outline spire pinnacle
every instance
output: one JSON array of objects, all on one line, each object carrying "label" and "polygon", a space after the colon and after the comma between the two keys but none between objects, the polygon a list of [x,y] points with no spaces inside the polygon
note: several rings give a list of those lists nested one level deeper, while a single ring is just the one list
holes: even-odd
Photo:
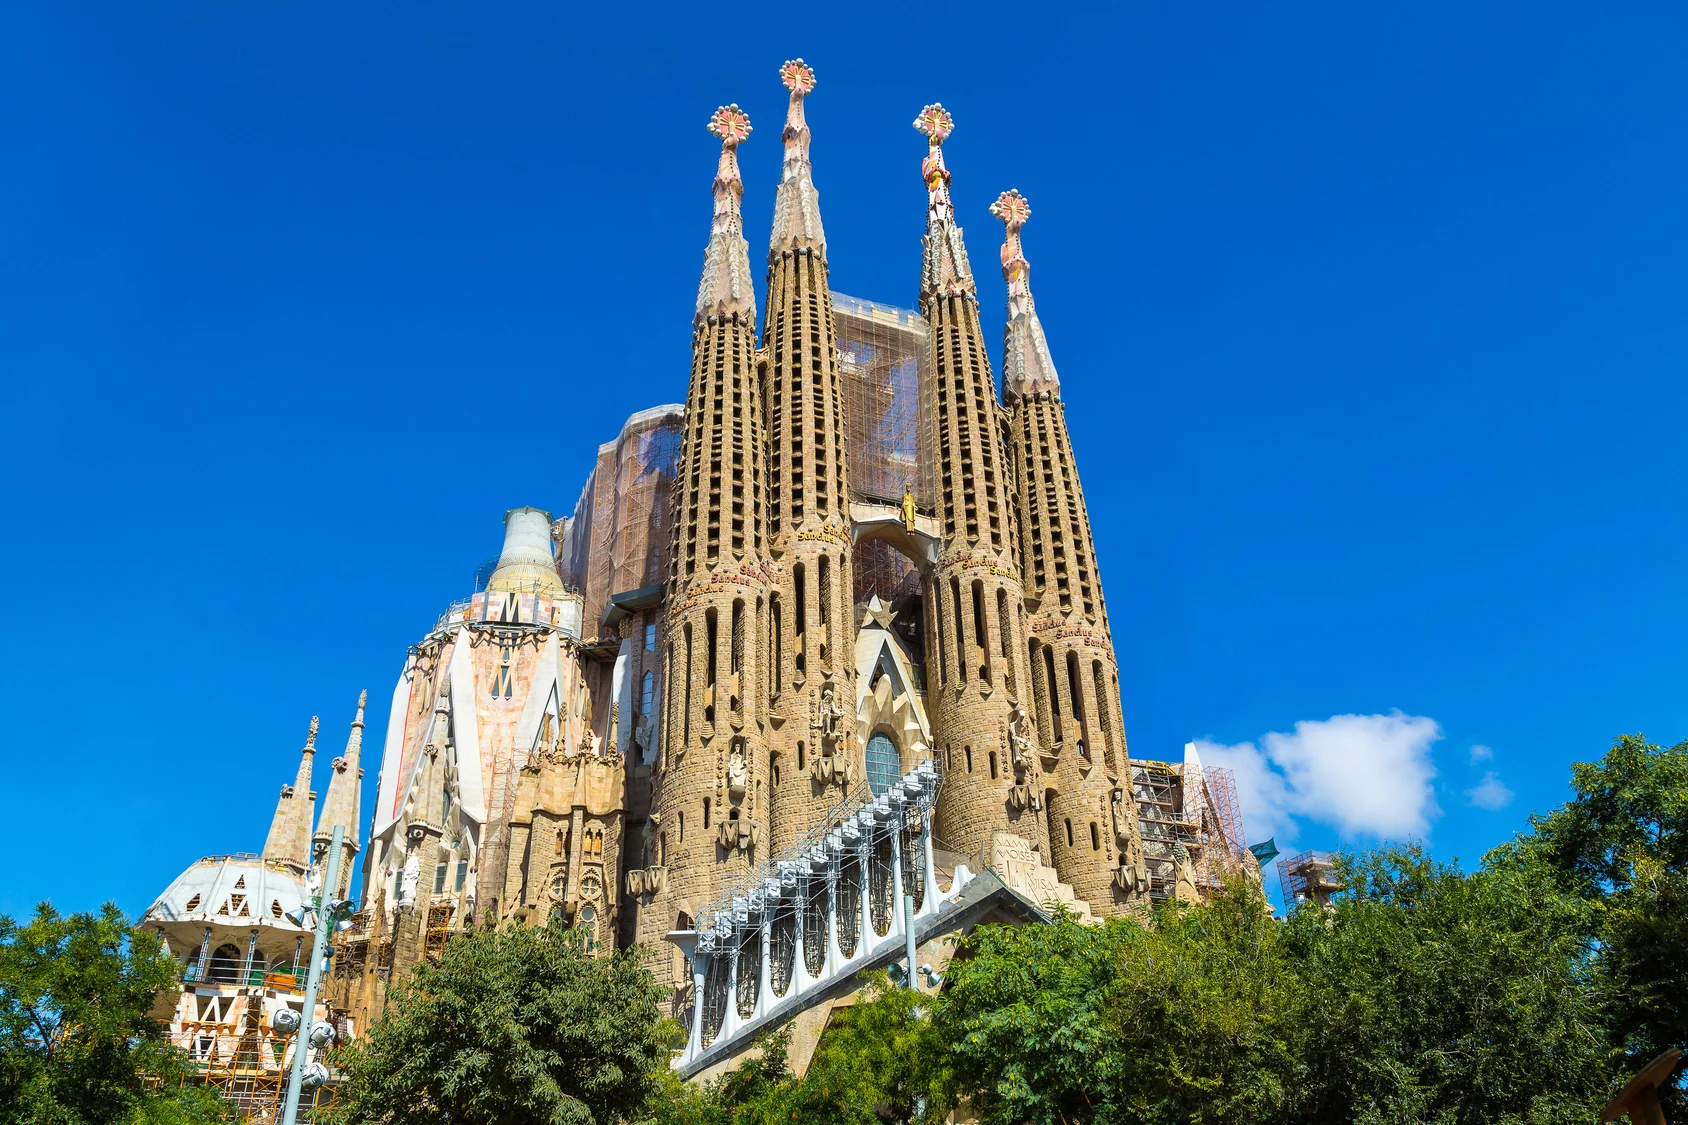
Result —
[{"label": "spire pinnacle", "polygon": [[332,770],[318,825],[312,839],[317,849],[325,853],[335,826],[344,827],[343,843],[350,850],[343,858],[349,864],[350,856],[358,850],[359,809],[362,771],[360,762],[367,701],[367,689],[360,693],[354,718],[351,722],[345,752],[332,762]]},{"label": "spire pinnacle", "polygon": [[283,785],[263,851],[264,858],[290,864],[303,873],[309,862],[309,849],[315,794],[311,792],[312,772],[319,718],[312,715],[294,783]]},{"label": "spire pinnacle", "polygon": [[784,142],[784,162],[781,181],[776,191],[773,228],[770,243],[770,256],[787,249],[809,249],[825,257],[825,238],[818,205],[818,193],[813,184],[809,150],[811,135],[804,116],[804,97],[816,87],[815,72],[801,58],[787,61],[779,70],[782,83],[791,93],[782,137]]},{"label": "spire pinnacle", "polygon": [[922,296],[941,294],[970,296],[977,292],[949,192],[951,174],[945,165],[941,145],[954,130],[954,119],[940,103],[925,106],[913,123],[915,129],[928,137],[928,152],[922,163],[922,176],[928,191],[927,231],[924,240]]},{"label": "spire pinnacle", "polygon": [[714,209],[711,232],[696,306],[696,319],[700,322],[711,316],[723,316],[738,313],[750,323],[754,323],[755,313],[754,294],[749,270],[748,247],[743,235],[740,205],[744,190],[736,155],[737,146],[748,138],[752,130],[749,117],[735,104],[717,108],[707,124],[708,131],[722,141],[722,148],[713,187]]},{"label": "spire pinnacle", "polygon": [[1058,392],[1059,383],[1029,286],[1029,267],[1021,242],[1021,229],[1031,216],[1030,204],[1015,188],[999,195],[989,211],[1005,224],[1005,241],[1001,252],[1002,272],[1007,285],[1008,322],[1005,333],[1003,384],[1005,397],[1019,397],[1046,392]]}]

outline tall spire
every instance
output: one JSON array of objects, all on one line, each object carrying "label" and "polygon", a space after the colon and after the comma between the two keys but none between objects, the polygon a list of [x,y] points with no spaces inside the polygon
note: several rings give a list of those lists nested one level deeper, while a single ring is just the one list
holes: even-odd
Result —
[{"label": "tall spire", "polygon": [[949,190],[951,175],[943,160],[942,143],[954,130],[954,119],[941,105],[935,103],[925,107],[913,122],[914,127],[928,138],[928,153],[922,163],[922,175],[928,190],[927,230],[923,242],[922,297],[940,294],[973,296],[976,287],[963,243],[961,229],[957,226]]},{"label": "tall spire", "polygon": [[362,770],[360,760],[367,695],[366,689],[359,696],[356,713],[352,722],[344,755],[333,760],[331,776],[319,823],[313,837],[313,853],[320,852],[325,859],[335,826],[344,828],[340,872],[336,896],[342,897],[349,882],[353,858],[359,850],[358,832]]},{"label": "tall spire", "polygon": [[800,59],[787,61],[780,69],[781,80],[791,94],[783,133],[784,161],[781,181],[776,190],[770,256],[789,249],[807,249],[825,258],[825,239],[818,203],[818,193],[814,186],[809,151],[811,135],[804,116],[804,98],[816,85],[815,72]]},{"label": "tall spire", "polygon": [[1000,195],[990,208],[991,213],[1005,224],[1005,242],[1001,251],[1002,271],[1007,284],[1008,321],[1005,329],[1003,383],[1004,398],[1010,402],[1022,396],[1058,392],[1059,382],[1029,287],[1029,265],[1023,253],[1020,230],[1031,215],[1029,203],[1015,188]]},{"label": "tall spire", "polygon": [[735,312],[752,325],[755,317],[754,292],[740,206],[744,189],[735,150],[752,132],[749,117],[735,104],[718,108],[708,121],[707,129],[723,142],[713,189],[714,207],[711,233],[697,299],[696,320],[701,322],[712,316],[724,317]]},{"label": "tall spire", "polygon": [[277,806],[263,851],[263,858],[295,866],[301,873],[309,866],[309,843],[314,812],[315,794],[310,790],[316,737],[319,729],[319,718],[312,716],[294,784],[282,786]]}]

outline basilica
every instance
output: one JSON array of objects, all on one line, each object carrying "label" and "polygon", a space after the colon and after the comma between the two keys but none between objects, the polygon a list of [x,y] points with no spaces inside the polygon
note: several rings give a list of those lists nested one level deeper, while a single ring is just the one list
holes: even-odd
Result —
[{"label": "basilica", "polygon": [[[768,1027],[794,1024],[796,1065],[865,969],[900,964],[919,987],[939,987],[952,936],[984,921],[1040,922],[1060,911],[1104,921],[1169,897],[1196,898],[1230,872],[1257,879],[1226,772],[1202,767],[1191,746],[1177,762],[1129,757],[1114,646],[1061,383],[1036,309],[1022,234],[1032,209],[1016,190],[993,203],[1008,294],[999,390],[943,151],[952,115],[932,104],[915,118],[927,216],[913,309],[834,292],[804,108],[816,75],[799,59],[779,69],[789,96],[760,315],[742,215],[739,155],[752,124],[736,105],[718,108],[707,125],[720,144],[683,401],[639,411],[603,446],[571,513],[519,506],[505,513],[501,552],[407,649],[393,690],[367,703],[384,722],[373,808],[360,808],[365,700],[316,809],[315,724],[261,854],[201,860],[147,913],[186,964],[187,990],[269,988],[283,1002],[308,937],[286,920],[342,827],[343,880],[361,870],[354,928],[338,937],[322,1009],[347,1036],[381,1015],[389,990],[465,928],[498,920],[579,928],[592,949],[642,948],[688,1038],[674,1063],[687,1077],[719,1072]],[[182,1001],[171,1024],[215,1068],[219,1033],[239,1041],[244,1023],[204,1034],[201,1003]],[[212,982],[217,955],[235,965]]]}]

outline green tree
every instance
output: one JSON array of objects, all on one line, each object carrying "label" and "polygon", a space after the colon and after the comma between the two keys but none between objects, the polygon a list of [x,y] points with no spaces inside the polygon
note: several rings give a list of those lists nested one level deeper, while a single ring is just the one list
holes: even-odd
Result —
[{"label": "green tree", "polygon": [[[1599,942],[1598,968],[1601,991],[1612,1032],[1627,1054],[1626,1069],[1635,1070],[1666,1047],[1688,1044],[1688,742],[1661,748],[1639,735],[1620,736],[1600,761],[1573,766],[1573,799],[1550,813],[1532,817],[1531,831],[1491,853],[1490,864],[1520,869],[1546,868],[1562,887],[1590,904],[1593,932]],[[1680,1118],[1688,1119],[1679,1080],[1668,1109]]]},{"label": "green tree", "polygon": [[1290,918],[1285,937],[1306,992],[1298,1009],[1300,1051],[1307,1067],[1301,1111],[1311,1121],[1339,1119],[1368,1123],[1432,1121],[1446,1124],[1585,1122],[1602,1103],[1613,1060],[1592,981],[1593,953],[1586,905],[1528,869],[1485,869],[1469,875],[1407,847],[1346,858],[1338,870],[1347,888],[1328,911],[1304,905]]},{"label": "green tree", "polygon": [[672,1024],[661,1011],[662,993],[633,950],[602,958],[589,955],[578,930],[508,924],[469,932],[448,943],[438,965],[421,965],[412,979],[395,990],[385,1014],[336,1058],[347,1076],[333,1114],[347,1123],[498,1125],[517,1122],[550,1125],[600,1125],[639,1118],[659,1084],[658,1070],[666,1065]]},{"label": "green tree", "polygon": [[44,902],[26,926],[0,915],[0,1122],[4,1125],[108,1125],[171,1125],[223,1120],[225,1105],[210,1091],[183,1083],[191,1070],[186,1056],[168,1044],[165,1027],[149,1015],[157,995],[176,990],[179,968],[155,935],[131,927],[116,906],[109,903],[98,912],[62,916]]}]

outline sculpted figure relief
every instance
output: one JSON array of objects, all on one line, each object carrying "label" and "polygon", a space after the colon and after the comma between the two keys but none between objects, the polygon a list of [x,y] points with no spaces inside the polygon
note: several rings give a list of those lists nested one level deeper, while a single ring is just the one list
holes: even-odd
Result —
[{"label": "sculpted figure relief", "polygon": [[729,795],[734,802],[741,801],[747,792],[748,769],[741,749],[735,745],[726,767],[726,782]]},{"label": "sculpted figure relief", "polygon": [[404,906],[414,905],[418,886],[420,865],[418,853],[411,850],[401,871],[399,905]]},{"label": "sculpted figure relief", "polygon": [[1023,707],[1016,707],[1009,724],[1009,738],[1012,764],[1017,768],[1026,768],[1030,765],[1034,739],[1033,730],[1029,716]]}]

